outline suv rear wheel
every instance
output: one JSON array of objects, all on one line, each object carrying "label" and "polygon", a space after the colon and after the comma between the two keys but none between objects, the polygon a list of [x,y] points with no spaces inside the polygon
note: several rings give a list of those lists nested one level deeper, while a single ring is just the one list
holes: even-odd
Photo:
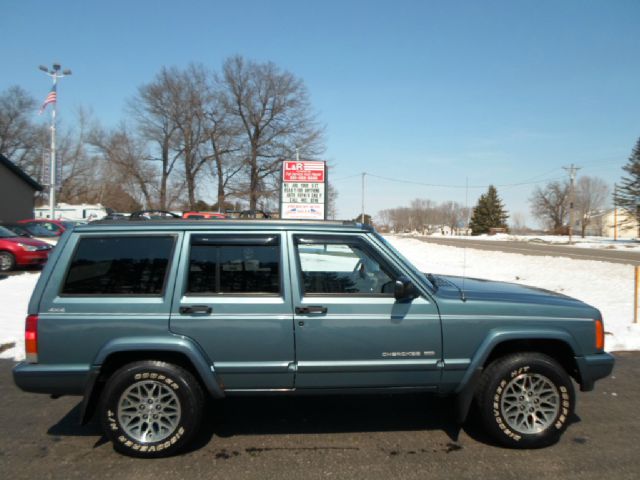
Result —
[{"label": "suv rear wheel", "polygon": [[204,398],[202,390],[198,382],[190,372],[178,366],[160,361],[142,361],[126,365],[115,372],[108,381],[103,392],[100,408],[101,423],[106,434],[113,443],[116,450],[127,455],[151,458],[175,454],[187,445],[197,432],[202,415]]},{"label": "suv rear wheel", "polygon": [[555,443],[566,428],[575,406],[575,396],[571,379],[561,365],[551,357],[540,353],[518,353],[499,358],[488,366],[481,379],[475,397],[483,425],[489,434],[501,444],[514,448],[539,448]]}]

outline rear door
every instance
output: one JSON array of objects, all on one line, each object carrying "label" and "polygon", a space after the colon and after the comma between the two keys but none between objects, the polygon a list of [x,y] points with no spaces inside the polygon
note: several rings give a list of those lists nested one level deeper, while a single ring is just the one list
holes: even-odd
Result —
[{"label": "rear door", "polygon": [[276,390],[293,388],[294,375],[294,345],[292,303],[290,295],[288,258],[284,253],[286,238],[278,231],[252,234],[225,231],[224,233],[199,231],[186,234],[180,264],[170,322],[171,331],[193,338],[205,351],[214,365],[215,370],[227,391],[242,390]]},{"label": "rear door", "polygon": [[410,301],[397,301],[393,295],[394,282],[403,275],[402,268],[391,259],[384,256],[365,234],[301,234],[290,236],[294,286],[293,290],[297,367],[296,388],[418,387],[437,388],[440,378],[438,363],[442,355],[440,318],[436,307],[428,298],[421,296]]}]

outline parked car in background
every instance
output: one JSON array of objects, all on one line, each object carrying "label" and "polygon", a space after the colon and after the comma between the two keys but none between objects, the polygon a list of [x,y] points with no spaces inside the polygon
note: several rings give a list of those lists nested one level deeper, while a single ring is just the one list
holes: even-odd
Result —
[{"label": "parked car in background", "polygon": [[184,212],[182,218],[195,220],[198,219],[227,219],[228,217],[224,213],[214,212],[208,212],[191,211],[187,212]]},{"label": "parked car in background", "polygon": [[247,219],[270,219],[271,217],[271,213],[260,210],[245,210],[240,213],[240,217],[238,218]]},{"label": "parked car in background", "polygon": [[0,227],[0,271],[4,272],[12,270],[19,266],[21,267],[32,266],[40,266],[46,263],[52,246],[49,244],[36,239],[18,235],[12,231],[4,227]]},{"label": "parked car in background", "polygon": [[127,213],[115,212],[111,212],[102,218],[96,220],[126,220],[131,215]]},{"label": "parked car in background", "polygon": [[143,210],[131,213],[129,217],[130,220],[139,220],[162,219],[167,219],[171,220],[183,218],[181,216],[175,213],[169,211],[161,210]]},{"label": "parked car in background", "polygon": [[68,222],[60,220],[42,219],[26,219],[18,222],[19,224],[24,225],[31,227],[35,226],[39,226],[53,233],[59,237],[65,230],[74,226],[73,222]]},{"label": "parked car in background", "polygon": [[0,225],[1,226],[10,230],[19,236],[24,237],[33,238],[52,245],[56,245],[59,237],[56,233],[54,233],[40,225],[35,224],[31,225],[12,223],[5,223]]}]

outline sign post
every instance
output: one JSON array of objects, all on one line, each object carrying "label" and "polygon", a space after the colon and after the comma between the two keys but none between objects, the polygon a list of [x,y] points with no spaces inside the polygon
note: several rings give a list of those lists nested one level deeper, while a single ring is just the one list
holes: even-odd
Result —
[{"label": "sign post", "polygon": [[324,161],[282,161],[282,180],[280,210],[281,219],[293,219],[322,220],[326,219],[326,165]]}]

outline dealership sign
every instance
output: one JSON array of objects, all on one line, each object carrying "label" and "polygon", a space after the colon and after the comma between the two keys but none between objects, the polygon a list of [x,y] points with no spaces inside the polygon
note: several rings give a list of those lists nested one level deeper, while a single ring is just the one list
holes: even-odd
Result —
[{"label": "dealership sign", "polygon": [[281,219],[309,219],[324,220],[325,216],[326,164],[322,161],[284,161],[282,168],[281,213]]}]

